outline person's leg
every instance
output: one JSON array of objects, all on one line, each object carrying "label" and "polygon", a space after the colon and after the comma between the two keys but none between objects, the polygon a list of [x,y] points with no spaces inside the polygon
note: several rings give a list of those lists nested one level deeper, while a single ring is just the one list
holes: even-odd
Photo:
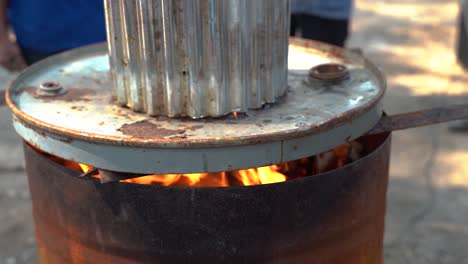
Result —
[{"label": "person's leg", "polygon": [[461,12],[459,17],[458,24],[459,22],[458,28],[457,49],[457,59],[461,66],[466,70],[468,69],[468,33],[466,25],[468,21],[466,21],[466,17],[464,16],[468,15],[463,13],[465,12]]},{"label": "person's leg", "polygon": [[348,18],[343,20],[329,20],[330,22],[330,30],[332,30],[333,34],[330,34],[330,39],[329,43],[330,43],[337,46],[344,47],[346,43],[347,37],[348,39],[349,29],[349,22]]},{"label": "person's leg", "polygon": [[20,47],[22,54],[27,64],[30,65],[36,62],[46,58],[60,52],[43,52],[25,48],[21,47]]},{"label": "person's leg", "polygon": [[293,38],[296,34],[297,29],[298,25],[298,16],[300,15],[293,15],[295,14],[291,15],[290,26],[290,36],[293,36]]},{"label": "person's leg", "polygon": [[[463,68],[466,72],[468,69],[468,32],[467,23],[466,18],[467,20],[466,14],[467,15],[465,10],[468,9],[462,7],[458,22],[458,31],[456,53],[458,62]],[[451,132],[468,133],[468,120],[460,120],[449,123],[448,127]]]},{"label": "person's leg", "polygon": [[348,36],[349,20],[341,20],[329,19],[316,16],[312,15],[307,15],[305,14],[300,17],[300,25],[302,32],[302,37],[305,38],[319,41],[328,43],[334,45],[343,47]]}]

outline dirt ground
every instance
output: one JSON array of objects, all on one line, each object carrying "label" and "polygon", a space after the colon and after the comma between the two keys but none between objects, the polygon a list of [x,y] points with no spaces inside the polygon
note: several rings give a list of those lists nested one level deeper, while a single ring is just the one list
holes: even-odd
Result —
[{"label": "dirt ground", "polygon": [[[390,184],[388,194],[387,224],[385,242],[385,263],[393,264],[414,263],[468,264],[468,134],[454,134],[447,131],[447,124],[394,133]],[[468,75],[458,66],[454,55],[458,2],[454,0],[357,0],[352,32],[348,45],[352,48],[360,47],[367,56],[378,65],[387,76],[389,88],[385,101],[385,109],[390,113],[409,111],[430,107],[464,103],[468,101]],[[14,264],[25,263],[37,263],[30,199],[23,165],[21,143],[14,133],[7,109],[1,108],[0,114],[0,180],[0,263]],[[0,69],[0,81],[4,85],[11,75]]]},{"label": "dirt ground", "polygon": [[[447,125],[429,127],[394,133],[390,186],[388,194],[387,228],[385,242],[385,263],[468,263],[468,171],[468,134],[453,134],[448,132]],[[468,77],[457,64],[454,53],[458,7],[458,1],[413,0],[407,1],[369,1],[360,0],[357,4],[352,37],[349,43],[349,47],[360,47],[371,60],[378,64],[387,76],[389,88],[385,101],[385,108],[390,114],[429,107],[467,103]]]}]

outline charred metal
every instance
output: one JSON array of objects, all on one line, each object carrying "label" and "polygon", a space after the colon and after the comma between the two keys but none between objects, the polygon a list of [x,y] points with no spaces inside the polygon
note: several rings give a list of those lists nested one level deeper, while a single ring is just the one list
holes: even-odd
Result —
[{"label": "charred metal", "polygon": [[25,145],[26,162],[31,190],[38,245],[42,263],[69,263],[71,259],[76,262],[87,263],[94,261],[110,263],[222,263],[357,263],[364,259],[369,263],[381,263],[383,251],[383,233],[390,147],[389,133],[365,138],[365,146],[371,150],[369,155],[343,168],[313,176],[281,183],[249,187],[212,188],[168,187],[122,183],[101,184],[97,178],[78,178],[79,173],[60,165]]}]

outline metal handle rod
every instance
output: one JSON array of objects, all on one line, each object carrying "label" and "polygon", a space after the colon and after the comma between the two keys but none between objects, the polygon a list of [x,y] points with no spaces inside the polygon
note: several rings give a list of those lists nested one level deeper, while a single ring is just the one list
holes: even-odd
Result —
[{"label": "metal handle rod", "polygon": [[405,129],[431,125],[451,121],[463,119],[468,119],[468,103],[463,105],[457,105],[449,107],[433,108],[419,111],[387,116],[383,116],[377,125],[365,135],[371,135]]}]

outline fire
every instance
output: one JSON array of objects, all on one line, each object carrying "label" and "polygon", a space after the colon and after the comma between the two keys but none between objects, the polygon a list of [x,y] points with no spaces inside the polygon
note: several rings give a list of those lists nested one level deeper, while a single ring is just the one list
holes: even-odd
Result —
[{"label": "fire", "polygon": [[[142,176],[119,181],[119,182],[147,185],[170,186],[214,187],[245,186],[278,183],[290,180],[310,176],[346,166],[350,162],[355,161],[363,156],[364,148],[357,140],[353,142],[339,146],[329,151],[318,154],[318,155],[294,161],[268,166],[241,170],[210,173],[176,174],[159,174]],[[38,150],[36,150],[49,157],[52,160],[70,169],[84,173],[91,171],[93,167],[88,165],[62,159]],[[100,178],[100,175],[95,175],[91,177]]]},{"label": "fire", "polygon": [[90,171],[93,167],[91,167],[91,166],[79,163],[78,164],[82,171],[83,172],[85,173]]},{"label": "fire", "polygon": [[[171,186],[184,186],[207,187],[226,187],[235,185],[238,186],[249,186],[253,185],[277,183],[286,181],[288,177],[279,171],[281,170],[280,166],[272,165],[273,166],[262,167],[255,169],[250,169],[227,172],[211,173],[178,174],[158,174],[138,177],[130,179],[122,180],[120,182],[148,185]],[[83,164],[77,164],[83,173],[90,171],[93,167]],[[70,166],[70,164],[66,167],[75,168],[78,166]]]},{"label": "fire", "polygon": [[233,173],[242,183],[244,186],[248,186],[262,184],[268,184],[282,182],[286,181],[287,177],[283,174],[279,172],[280,167],[276,165],[272,165],[274,166],[262,167],[255,169],[250,169],[237,171]]},{"label": "fire", "polygon": [[186,174],[164,174],[144,176],[136,178],[124,180],[120,181],[122,182],[138,184],[168,186],[188,186],[211,187],[225,187],[229,186],[226,176],[226,173],[222,172],[223,173],[208,173]]},{"label": "fire", "polygon": [[[226,187],[234,185],[249,186],[253,185],[277,183],[287,181],[287,176],[280,172],[282,168],[277,165],[269,166],[228,172],[210,173],[178,174],[158,174],[139,177],[130,179],[122,180],[120,182],[148,185],[171,186],[186,186],[209,187]],[[66,161],[65,166],[76,170],[78,167],[82,173],[86,173],[93,169],[93,167],[85,164],[78,163],[74,163],[70,161]],[[230,183],[228,179],[229,177],[234,183]]]},{"label": "fire", "polygon": [[235,119],[238,119],[238,113],[237,112],[233,112],[233,115]]}]

